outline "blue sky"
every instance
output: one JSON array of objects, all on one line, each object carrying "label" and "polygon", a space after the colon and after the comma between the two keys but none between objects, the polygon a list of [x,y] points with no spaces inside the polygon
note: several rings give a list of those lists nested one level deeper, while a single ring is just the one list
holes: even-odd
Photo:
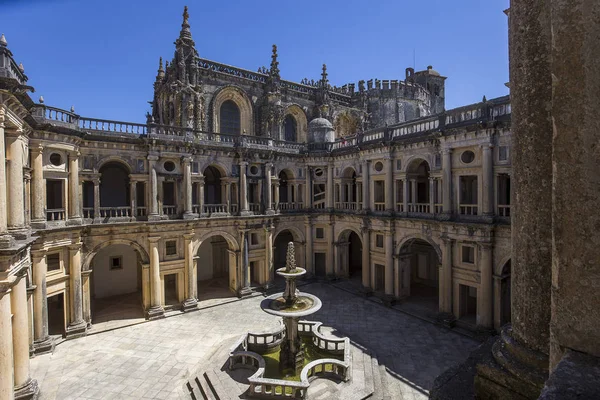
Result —
[{"label": "blue sky", "polygon": [[174,50],[173,43],[180,31],[183,7],[188,4],[192,34],[201,57],[255,71],[258,67],[270,65],[271,44],[278,44],[281,75],[286,80],[319,79],[322,63],[327,63],[330,83],[338,86],[363,79],[404,79],[405,68],[413,65],[413,53],[417,71],[430,66],[448,78],[446,82],[446,109],[479,101],[485,95],[490,98],[509,94],[504,84],[508,81],[507,17],[502,13],[509,5],[509,0],[430,0],[426,2],[398,0],[306,0],[302,2],[285,0],[240,1],[156,0],[105,0],[101,1],[45,0],[0,0],[0,33],[4,33],[17,61],[23,63],[31,85],[37,90],[32,96],[36,100],[43,94],[46,104],[68,109],[74,104],[77,113],[89,117],[144,123],[152,96],[159,56],[171,60]]}]

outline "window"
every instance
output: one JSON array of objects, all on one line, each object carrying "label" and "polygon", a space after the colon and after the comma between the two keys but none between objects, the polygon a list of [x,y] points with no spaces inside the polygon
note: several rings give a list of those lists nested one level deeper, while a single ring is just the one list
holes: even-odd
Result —
[{"label": "window", "polygon": [[441,167],[441,153],[440,155],[439,153],[435,155],[435,166],[437,167]]},{"label": "window", "polygon": [[475,155],[473,151],[467,150],[468,151],[464,151],[461,155],[461,161],[466,164],[468,164],[474,161],[475,157]]},{"label": "window", "polygon": [[258,234],[256,233],[251,233],[250,238],[250,244],[253,245],[258,245],[259,243]]},{"label": "window", "polygon": [[319,239],[323,239],[324,237],[324,229],[322,228],[316,228],[316,238]]},{"label": "window", "polygon": [[174,162],[170,161],[166,161],[163,165],[165,170],[168,172],[172,172],[174,171],[176,167]]},{"label": "window", "polygon": [[258,166],[254,165],[253,164],[250,168],[250,173],[253,175],[257,175],[259,171]]},{"label": "window", "polygon": [[123,269],[122,260],[122,256],[114,256],[109,258],[109,268],[110,270],[114,270]]},{"label": "window", "polygon": [[54,153],[50,155],[49,160],[51,164],[55,166],[59,166],[63,164],[61,155],[57,153]]},{"label": "window", "polygon": [[145,168],[145,163],[144,159],[137,159],[136,162],[136,168],[137,172],[142,173],[144,172]]},{"label": "window", "polygon": [[51,254],[47,254],[46,256],[47,270],[49,272],[53,271],[60,270],[61,267],[60,262],[60,253],[55,253]]},{"label": "window", "polygon": [[174,240],[169,240],[171,241],[166,241],[165,245],[166,249],[166,254],[167,256],[172,255],[176,255],[177,253],[177,242]]},{"label": "window", "polygon": [[380,234],[376,235],[376,244],[375,244],[377,248],[383,248],[384,246],[384,239],[383,235],[378,235]]},{"label": "window", "polygon": [[383,170],[383,163],[379,162],[377,162],[374,166],[375,171],[380,172]]},{"label": "window", "polygon": [[402,164],[400,159],[396,160],[396,170],[401,170],[402,167],[401,166]]},{"label": "window", "polygon": [[477,204],[477,176],[460,176],[460,204]]},{"label": "window", "polygon": [[227,100],[221,105],[220,112],[220,132],[226,134],[233,134],[240,135],[240,111],[236,103],[231,100]]},{"label": "window", "polygon": [[314,175],[318,177],[321,177],[323,174],[323,169],[319,168],[318,168],[314,170]]},{"label": "window", "polygon": [[500,146],[499,149],[499,161],[507,161],[509,152],[508,150],[508,146]]},{"label": "window", "polygon": [[297,142],[297,124],[295,118],[291,115],[287,115],[284,121],[284,139],[287,141]]},{"label": "window", "polygon": [[199,173],[199,163],[197,162],[192,162],[191,166],[192,168],[192,173]]},{"label": "window", "polygon": [[471,246],[467,246],[463,245],[462,248],[462,262],[465,263],[474,264],[475,262],[475,248]]}]

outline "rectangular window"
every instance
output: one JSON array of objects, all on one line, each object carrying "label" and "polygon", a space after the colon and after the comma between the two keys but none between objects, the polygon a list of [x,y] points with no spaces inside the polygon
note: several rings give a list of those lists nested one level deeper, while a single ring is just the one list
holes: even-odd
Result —
[{"label": "rectangular window", "polygon": [[477,176],[461,176],[460,179],[460,194],[461,192],[460,201],[461,204],[467,204],[472,205],[477,204]]},{"label": "rectangular window", "polygon": [[145,169],[145,160],[143,159],[137,159],[136,164],[136,169],[138,173],[143,173]]},{"label": "rectangular window", "polygon": [[166,241],[165,245],[166,249],[166,254],[167,256],[172,255],[176,255],[177,253],[177,242],[174,240],[169,240],[171,241]]},{"label": "rectangular window", "polygon": [[258,234],[256,233],[251,233],[250,238],[250,244],[253,245],[258,245],[259,243]]},{"label": "rectangular window", "polygon": [[324,229],[322,228],[316,228],[316,238],[319,239],[323,239],[324,237]]},{"label": "rectangular window", "polygon": [[176,205],[175,200],[176,196],[175,195],[175,183],[173,182],[163,182],[163,205],[168,206],[172,206]]},{"label": "rectangular window", "polygon": [[499,146],[499,161],[507,161],[508,159],[509,152],[508,150],[508,146]]},{"label": "rectangular window", "polygon": [[401,159],[397,159],[399,160],[396,160],[396,170],[401,170],[401,164],[402,166]]},{"label": "rectangular window", "polygon": [[193,162],[192,165],[192,173],[199,173],[199,163],[197,162]]},{"label": "rectangular window", "polygon": [[385,202],[385,186],[384,181],[380,180],[376,181],[374,181],[374,194],[375,202],[377,203],[381,203]]},{"label": "rectangular window", "polygon": [[60,253],[52,253],[54,254],[50,254],[46,255],[47,270],[48,272],[53,271],[60,270]]},{"label": "rectangular window", "polygon": [[122,256],[114,256],[109,258],[109,268],[110,270],[114,270],[123,269],[122,260]]},{"label": "rectangular window", "polygon": [[463,244],[462,249],[462,262],[465,263],[474,264],[475,262],[475,248],[471,246],[464,246]]},{"label": "rectangular window", "polygon": [[384,246],[384,239],[383,235],[378,235],[380,234],[376,235],[376,247],[379,248],[383,248]]},{"label": "rectangular window", "polygon": [[435,166],[437,167],[441,167],[441,156],[440,154],[436,154],[435,157]]}]

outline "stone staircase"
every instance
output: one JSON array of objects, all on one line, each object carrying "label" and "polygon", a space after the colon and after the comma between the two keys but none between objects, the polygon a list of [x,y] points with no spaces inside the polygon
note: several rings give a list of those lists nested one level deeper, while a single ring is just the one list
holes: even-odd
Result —
[{"label": "stone staircase", "polygon": [[[396,398],[390,394],[385,366],[379,364],[376,356],[360,346],[352,344],[351,353],[351,379],[347,382],[341,382],[337,380],[321,378],[312,381],[306,396],[311,400],[361,400],[365,399],[374,400],[391,400]],[[245,399],[249,398],[246,393],[248,385],[240,382],[245,382],[244,378],[252,375],[253,371],[242,369],[231,371],[215,368],[208,368],[203,372],[191,377],[180,392],[181,399],[204,400],[222,400]],[[223,365],[223,360],[219,360],[218,365]],[[214,362],[208,364],[214,366]]]}]

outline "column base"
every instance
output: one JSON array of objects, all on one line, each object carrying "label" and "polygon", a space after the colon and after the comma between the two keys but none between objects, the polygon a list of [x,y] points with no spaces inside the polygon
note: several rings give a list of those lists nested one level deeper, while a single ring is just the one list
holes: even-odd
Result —
[{"label": "column base", "polygon": [[247,210],[242,210],[239,215],[242,216],[253,216],[254,214],[254,212]]},{"label": "column base", "polygon": [[151,214],[149,215],[148,216],[148,221],[159,221],[161,220],[161,216],[158,214]]},{"label": "column base", "polygon": [[69,339],[73,339],[85,336],[87,333],[87,324],[85,321],[81,321],[80,323],[69,325],[66,330],[66,338]]},{"label": "column base", "polygon": [[148,310],[146,314],[146,318],[149,320],[154,320],[164,318],[164,310],[162,306],[153,306]]},{"label": "column base", "polygon": [[31,221],[31,227],[34,229],[45,229],[46,227],[46,220],[44,219],[38,219],[40,220],[35,220]]},{"label": "column base", "polygon": [[46,337],[48,338],[38,341],[34,341],[33,346],[33,353],[36,355],[40,355],[50,353],[52,353],[55,345],[54,340],[50,337]]},{"label": "column base", "polygon": [[238,290],[238,297],[240,298],[244,298],[250,296],[252,293],[252,289],[249,287],[244,287]]},{"label": "column base", "polygon": [[276,213],[276,211],[272,209],[267,209],[265,212],[266,215],[275,215]]},{"label": "column base", "polygon": [[443,212],[440,214],[436,214],[438,215],[438,219],[442,221],[448,221],[452,219],[452,213],[448,212]]},{"label": "column base", "polygon": [[512,328],[508,326],[502,330],[500,338],[495,341],[492,347],[492,351],[487,353],[478,363],[476,367],[476,374],[474,380],[474,391],[478,399],[538,399],[548,376],[548,369],[549,361],[548,356],[528,348],[517,341],[512,335]]},{"label": "column base", "polygon": [[193,311],[197,309],[197,300],[194,298],[189,298],[184,301],[182,305],[182,310],[185,312]]},{"label": "column base", "polygon": [[14,394],[14,398],[19,400],[24,399],[38,399],[40,392],[37,380],[30,378],[27,383],[19,387],[15,387]]},{"label": "column base", "polygon": [[15,242],[15,241],[14,237],[8,234],[3,234],[5,235],[0,235],[0,248],[4,249],[9,248],[14,246]]},{"label": "column base", "polygon": [[183,215],[183,219],[186,220],[190,220],[195,219],[199,217],[199,214],[194,213],[190,212],[191,213],[184,213]]},{"label": "column base", "polygon": [[13,228],[9,227],[8,230],[11,235],[16,239],[18,240],[22,240],[26,239],[30,236],[31,230],[27,227],[19,227]]},{"label": "column base", "polygon": [[78,216],[79,217],[73,217],[69,218],[66,222],[66,226],[76,226],[81,225],[83,224],[83,220],[82,218]]}]

